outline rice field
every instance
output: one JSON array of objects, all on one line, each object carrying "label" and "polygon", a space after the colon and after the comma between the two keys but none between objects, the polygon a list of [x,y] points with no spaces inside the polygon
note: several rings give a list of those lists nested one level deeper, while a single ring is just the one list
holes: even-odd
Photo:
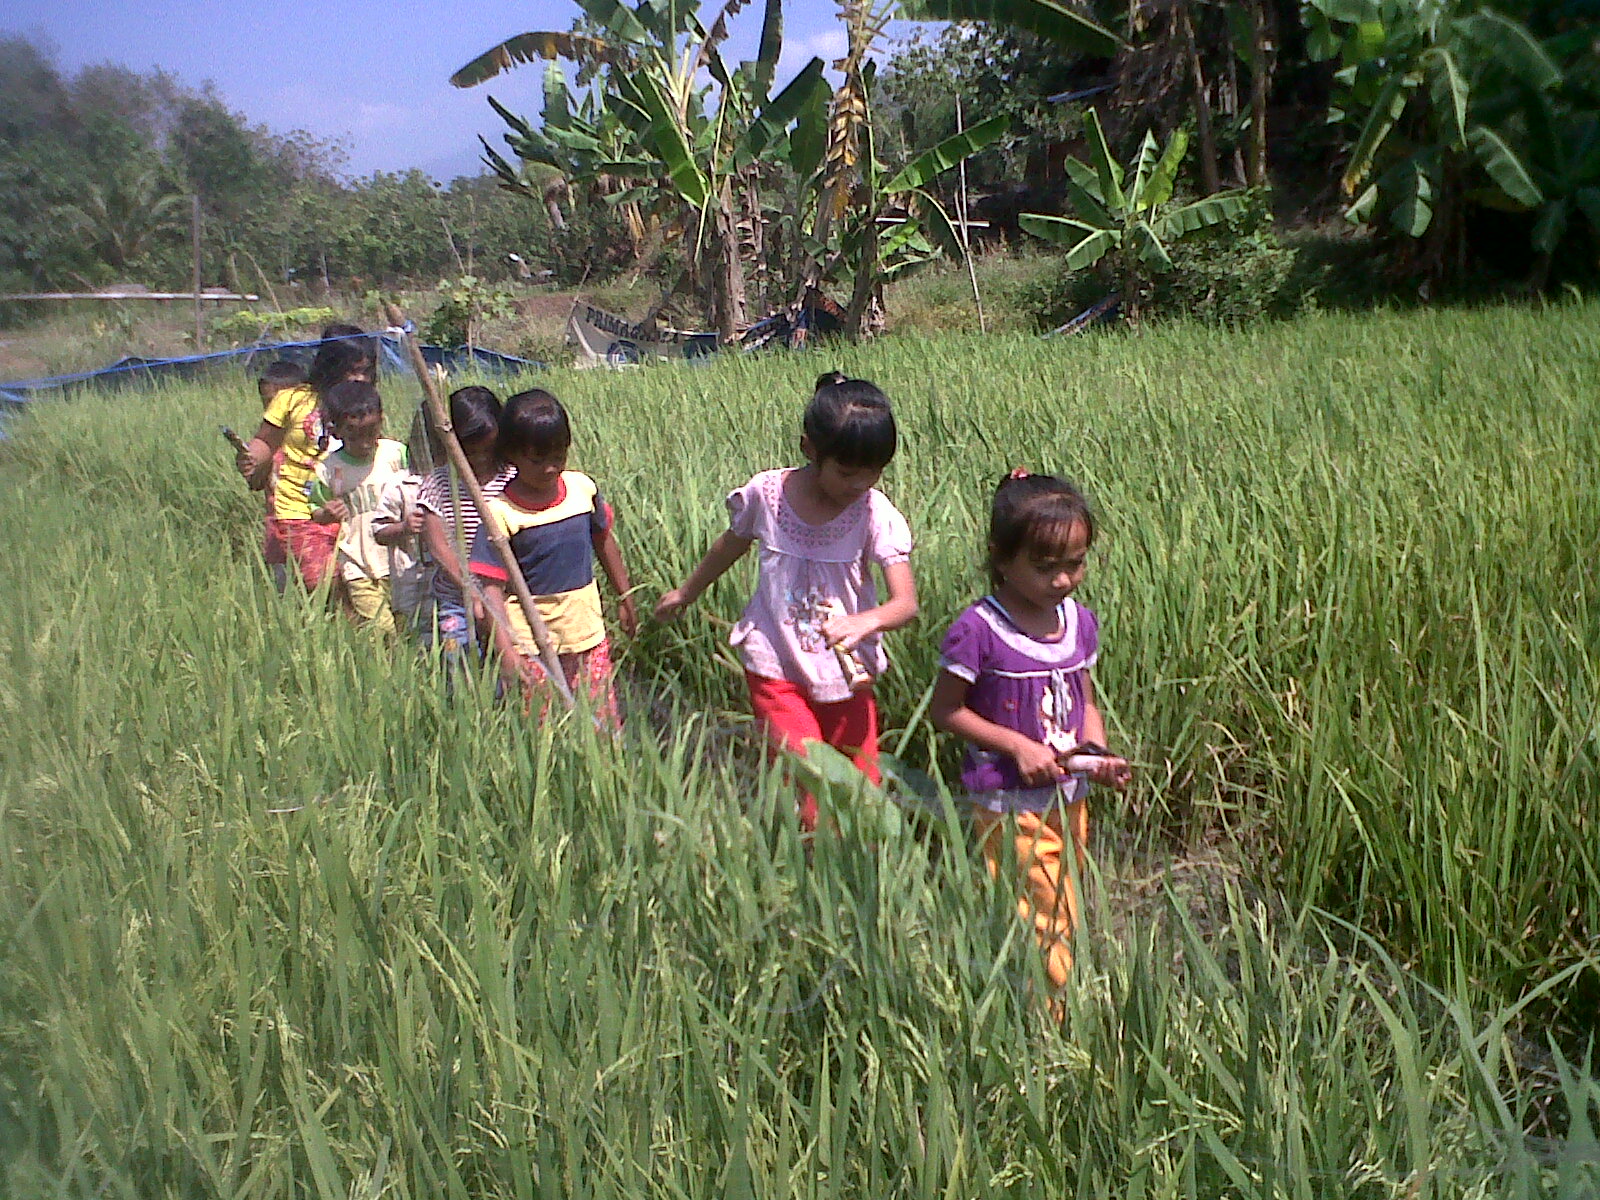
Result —
[{"label": "rice field", "polygon": [[[817,372],[835,365],[875,380],[894,397],[904,440],[883,486],[912,522],[922,618],[889,642],[894,667],[880,691],[890,750],[919,775],[923,815],[903,820],[864,787],[829,790],[851,836],[800,845],[788,783],[752,750],[726,631],[749,589],[745,562],[674,627],[647,626],[623,656],[633,719],[615,742],[570,721],[531,725],[474,679],[447,690],[438,669],[273,592],[258,564],[259,498],[245,494],[214,426],[252,427],[258,410],[245,380],[42,405],[0,449],[0,855],[0,1195],[19,1197],[1249,1197],[1586,1197],[1600,1194],[1600,1079],[1584,1048],[1600,1027],[1600,624],[1594,576],[1600,529],[1600,304],[1312,318],[1235,333],[1175,325],[1135,337],[898,339],[858,349],[626,372],[541,375],[573,412],[575,465],[600,481],[646,611],[722,527],[721,496],[755,470],[798,460],[798,412]],[[1015,464],[1077,478],[1098,506],[1102,532],[1081,598],[1102,616],[1099,689],[1115,741],[1139,767],[1128,795],[1096,798],[1090,912],[1065,1023],[1046,1027],[1036,958],[1003,887],[982,874],[942,788],[957,751],[922,719],[943,626],[979,592],[988,490]],[[403,430],[416,387],[385,379],[392,430]]]}]

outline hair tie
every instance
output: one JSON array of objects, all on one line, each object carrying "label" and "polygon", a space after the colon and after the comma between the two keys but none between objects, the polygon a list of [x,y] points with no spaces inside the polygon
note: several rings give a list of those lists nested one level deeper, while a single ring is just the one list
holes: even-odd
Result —
[{"label": "hair tie", "polygon": [[1021,480],[1029,477],[1030,473],[1026,468],[1019,466],[1011,471],[1008,476],[1008,480]]}]

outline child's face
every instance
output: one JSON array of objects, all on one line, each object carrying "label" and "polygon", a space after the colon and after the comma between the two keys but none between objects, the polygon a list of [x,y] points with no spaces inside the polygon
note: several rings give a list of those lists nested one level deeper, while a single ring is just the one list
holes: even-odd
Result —
[{"label": "child's face", "polygon": [[375,363],[371,360],[364,360],[350,367],[347,371],[344,378],[344,382],[363,382],[370,383],[374,381],[375,375]]},{"label": "child's face", "polygon": [[846,467],[829,457],[814,461],[818,490],[828,499],[841,507],[847,507],[863,497],[877,484],[884,470],[880,467]]},{"label": "child's face", "polygon": [[270,382],[265,379],[258,379],[258,393],[263,407],[268,406],[282,388],[283,385]]},{"label": "child's face", "polygon": [[382,433],[383,415],[381,410],[357,416],[343,418],[332,423],[332,432],[343,441],[345,452],[351,457],[358,459],[372,458]]},{"label": "child's face", "polygon": [[475,440],[461,443],[461,448],[476,479],[480,482],[486,482],[494,476],[498,463],[495,446],[496,440],[495,435],[488,434]]},{"label": "child's face", "polygon": [[564,447],[557,450],[541,450],[526,448],[508,454],[507,462],[516,469],[518,478],[526,489],[541,494],[552,492],[556,487],[567,463],[568,449]]},{"label": "child's face", "polygon": [[1026,544],[1009,560],[995,564],[1001,579],[1024,600],[1041,609],[1052,609],[1074,592],[1084,579],[1090,538],[1089,529],[1083,521],[1077,521],[1070,527],[1065,546],[1042,548]]}]

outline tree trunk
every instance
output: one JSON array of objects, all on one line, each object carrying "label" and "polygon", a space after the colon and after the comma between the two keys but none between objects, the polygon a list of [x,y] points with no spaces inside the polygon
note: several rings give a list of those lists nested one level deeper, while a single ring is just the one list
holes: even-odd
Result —
[{"label": "tree trunk", "polygon": [[1212,126],[1208,91],[1190,13],[1189,0],[1180,0],[1175,12],[1186,57],[1188,58],[1194,91],[1194,108],[1203,194],[1210,195],[1220,190],[1216,142]]},{"label": "tree trunk", "polygon": [[744,275],[740,256],[739,237],[734,217],[731,184],[725,178],[719,190],[714,218],[714,233],[718,258],[714,305],[715,317],[719,339],[725,344],[731,344],[737,340],[740,328],[746,322],[746,295]]},{"label": "tree trunk", "polygon": [[1275,41],[1266,0],[1250,0],[1249,6],[1252,26],[1251,47],[1251,118],[1249,148],[1246,161],[1247,181],[1251,187],[1264,186],[1268,181],[1267,138],[1267,107],[1275,50]]},{"label": "tree trunk", "polygon": [[[872,334],[874,330],[868,320],[869,310],[876,293],[881,286],[877,211],[870,207],[863,215],[864,224],[862,252],[856,264],[852,296],[847,313],[845,325],[846,333],[852,340],[859,340]],[[877,326],[882,327],[884,319],[880,302]]]}]

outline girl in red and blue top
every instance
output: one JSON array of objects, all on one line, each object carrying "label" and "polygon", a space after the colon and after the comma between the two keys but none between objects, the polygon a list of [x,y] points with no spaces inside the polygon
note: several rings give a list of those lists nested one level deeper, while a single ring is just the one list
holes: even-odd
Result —
[{"label": "girl in red and blue top", "polygon": [[[618,623],[631,638],[637,625],[628,572],[613,533],[613,513],[588,475],[565,469],[572,436],[568,415],[557,398],[536,388],[508,398],[499,419],[499,454],[517,473],[488,505],[501,521],[539,614],[550,634],[570,688],[589,693],[597,715],[615,725],[617,719],[610,652],[594,570],[596,559],[618,597]],[[528,624],[514,595],[508,597],[508,575],[481,526],[472,543],[470,570],[483,581],[495,622],[495,640],[504,674],[520,679],[529,690],[547,681],[541,662],[518,649],[533,646]]]},{"label": "girl in red and blue top", "polygon": [[1129,781],[1129,763],[1105,752],[1105,729],[1089,673],[1099,655],[1098,623],[1094,613],[1071,597],[1083,580],[1096,526],[1083,496],[1066,481],[1017,470],[1000,482],[993,499],[988,546],[992,592],[963,612],[947,633],[929,712],[935,726],[962,736],[969,743],[961,777],[973,805],[976,834],[991,875],[998,876],[1005,833],[1011,835],[1023,885],[1019,913],[1034,925],[1051,983],[1057,990],[1066,983],[1072,962],[1069,940],[1080,913],[1070,867],[1062,861],[1068,834],[1080,868],[1087,842],[1087,785],[1090,780],[1120,789]]}]

